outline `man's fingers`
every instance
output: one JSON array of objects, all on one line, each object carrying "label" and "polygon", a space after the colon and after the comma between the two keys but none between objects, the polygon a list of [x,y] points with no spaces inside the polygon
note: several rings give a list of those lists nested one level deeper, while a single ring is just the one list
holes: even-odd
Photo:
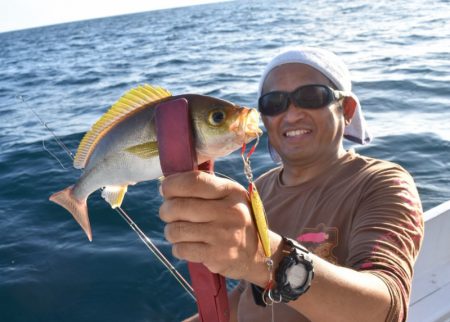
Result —
[{"label": "man's fingers", "polygon": [[208,224],[186,222],[184,221],[178,221],[166,225],[164,230],[164,234],[166,239],[173,244],[181,242],[202,242],[209,243],[211,240],[210,236],[211,232],[210,225]]},{"label": "man's fingers", "polygon": [[165,200],[177,197],[190,197],[206,199],[220,199],[226,197],[229,193],[229,192],[236,184],[231,181],[221,178],[215,177],[214,175],[200,171],[191,171],[174,174],[167,177],[162,181],[160,190]]},{"label": "man's fingers", "polygon": [[214,205],[218,203],[214,200],[205,200],[193,198],[177,198],[173,199],[167,200],[160,207],[159,213],[161,220],[167,223],[178,221],[187,221],[199,223],[213,221],[220,215]]},{"label": "man's fingers", "polygon": [[[236,259],[238,255],[236,251],[232,251],[226,247],[214,247],[208,244],[197,242],[188,242],[184,243],[177,243],[173,245],[172,252],[173,256],[179,259],[195,263],[202,263],[213,273],[218,273],[222,275],[228,271],[230,266],[230,256]],[[245,270],[245,266],[237,269],[239,271]],[[234,268],[235,272],[236,268]]]},{"label": "man's fingers", "polygon": [[[165,230],[165,237],[173,245],[172,250],[174,257],[196,263],[202,263],[212,272],[227,272],[231,269],[231,277],[243,277],[242,269],[237,270],[233,265],[243,259],[247,262],[251,262],[250,258],[257,249],[257,237],[254,231],[248,194],[244,187],[239,184],[229,180],[216,177],[210,174],[198,171],[191,171],[167,176],[161,184],[161,190],[164,200],[160,208],[160,218],[167,223]],[[253,245],[250,252],[244,249],[249,244]],[[247,265],[242,266],[247,269]]]},{"label": "man's fingers", "polygon": [[173,244],[183,242],[199,242],[212,245],[218,245],[222,246],[229,245],[235,245],[241,243],[244,236],[241,230],[237,227],[232,225],[230,226],[217,226],[213,223],[194,223],[182,221],[178,221],[166,225],[164,231],[165,238]]},{"label": "man's fingers", "polygon": [[198,313],[194,315],[190,317],[189,317],[182,321],[183,322],[200,322],[200,321]]},{"label": "man's fingers", "polygon": [[189,242],[185,243],[178,243],[173,245],[172,249],[172,253],[176,258],[196,263],[203,263],[208,256],[209,245],[202,243],[198,243]]}]

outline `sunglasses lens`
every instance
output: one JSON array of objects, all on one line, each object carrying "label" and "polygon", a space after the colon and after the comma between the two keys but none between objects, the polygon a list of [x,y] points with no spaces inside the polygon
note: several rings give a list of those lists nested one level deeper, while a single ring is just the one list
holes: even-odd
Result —
[{"label": "sunglasses lens", "polygon": [[300,88],[293,92],[292,96],[297,106],[304,108],[311,109],[317,109],[326,106],[331,103],[333,99],[332,94],[329,88],[325,86],[317,85],[307,85]]},{"label": "sunglasses lens", "polygon": [[272,115],[276,115],[283,112],[287,108],[288,104],[288,97],[286,93],[280,92],[271,92],[261,96],[258,103],[259,107],[260,114],[271,116]]},{"label": "sunglasses lens", "polygon": [[295,106],[307,109],[318,109],[329,105],[334,99],[333,93],[331,89],[324,85],[307,85],[298,88],[291,93],[283,92],[270,92],[260,97],[258,104],[260,113],[267,116],[273,116],[286,111],[289,105],[289,97],[295,102]]}]

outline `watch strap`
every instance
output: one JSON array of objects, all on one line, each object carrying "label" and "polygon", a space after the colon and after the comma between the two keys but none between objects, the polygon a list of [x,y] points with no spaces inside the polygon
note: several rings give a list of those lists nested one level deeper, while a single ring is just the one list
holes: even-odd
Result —
[{"label": "watch strap", "polygon": [[[276,286],[272,291],[273,296],[280,299],[286,303],[295,300],[309,289],[314,275],[314,271],[313,262],[309,250],[294,240],[284,237],[283,238],[283,244],[290,248],[286,252],[287,254],[280,262],[275,275]],[[303,265],[306,271],[306,279],[302,286],[294,288],[293,289],[287,280],[287,270],[294,265]]]},{"label": "watch strap", "polygon": [[[268,294],[263,288],[254,284],[250,284],[253,298],[256,305],[266,307],[268,303],[277,303],[282,302],[286,303],[295,300],[307,291],[311,284],[314,274],[313,262],[309,250],[294,240],[282,236],[284,247],[287,247],[283,251],[286,255],[279,264],[276,274],[275,280],[277,286],[271,290],[271,299],[267,301]],[[307,277],[305,282],[300,288],[292,289],[287,281],[286,274],[286,269],[297,264],[303,264],[307,273]]]}]

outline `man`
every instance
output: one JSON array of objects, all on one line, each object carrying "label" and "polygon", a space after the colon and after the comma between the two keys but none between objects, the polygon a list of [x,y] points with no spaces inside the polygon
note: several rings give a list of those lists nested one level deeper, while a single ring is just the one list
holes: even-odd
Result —
[{"label": "man", "polygon": [[239,184],[204,173],[192,172],[167,177],[162,183],[161,190],[165,200],[160,210],[160,216],[166,223],[165,236],[173,245],[173,254],[180,259],[204,263],[211,271],[242,281],[229,296],[232,321],[271,321],[273,313],[275,321],[401,321],[406,320],[413,266],[423,237],[422,207],[413,180],[405,170],[396,164],[361,156],[343,148],[343,137],[362,143],[370,141],[358,99],[351,91],[351,83],[348,71],[343,62],[330,51],[301,47],[285,51],[271,61],[264,72],[260,84],[259,108],[269,139],[269,148],[273,158],[281,160],[281,166],[267,172],[257,180],[257,186],[266,209],[270,232],[274,281],[271,285],[267,262],[254,225],[247,191]]}]

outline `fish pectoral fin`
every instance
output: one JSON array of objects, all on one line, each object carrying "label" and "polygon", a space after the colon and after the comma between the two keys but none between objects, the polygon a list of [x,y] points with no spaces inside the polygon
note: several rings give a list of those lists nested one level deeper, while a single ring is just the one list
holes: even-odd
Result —
[{"label": "fish pectoral fin", "polygon": [[133,154],[143,159],[150,159],[150,158],[159,156],[159,154],[158,145],[156,141],[150,141],[145,143],[132,146],[125,149],[125,151]]},{"label": "fish pectoral fin", "polygon": [[114,209],[121,206],[124,197],[127,190],[128,185],[124,185],[122,186],[106,186],[103,190],[101,194],[101,195],[111,206]]}]

